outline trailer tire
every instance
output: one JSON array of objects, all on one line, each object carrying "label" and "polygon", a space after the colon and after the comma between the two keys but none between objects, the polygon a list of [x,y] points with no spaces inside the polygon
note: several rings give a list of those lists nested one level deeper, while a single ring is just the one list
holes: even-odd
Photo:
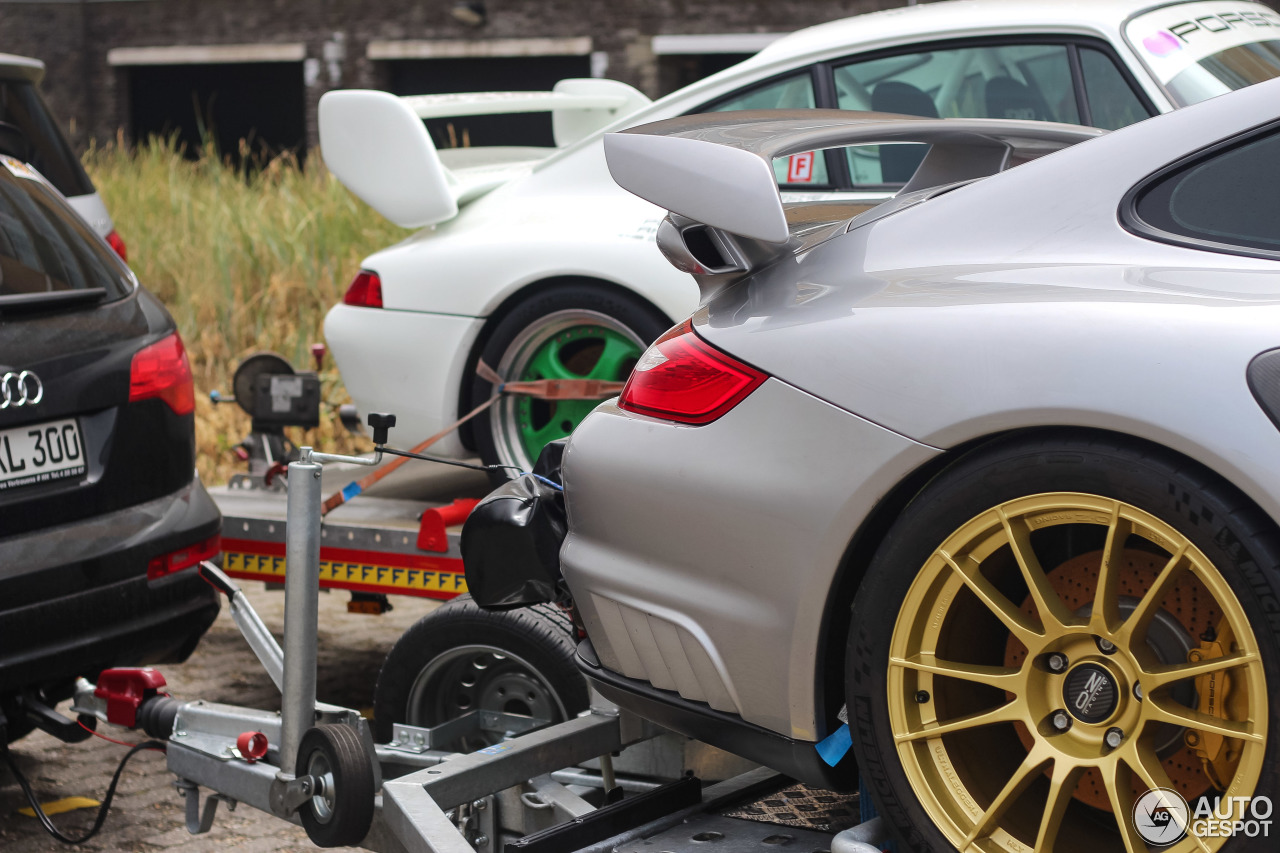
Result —
[{"label": "trailer tire", "polygon": [[[576,664],[576,632],[566,612],[551,604],[500,612],[483,610],[464,594],[420,619],[392,646],[379,675],[374,694],[374,731],[377,742],[390,742],[395,722],[425,727],[435,726],[476,708],[540,717],[554,723],[571,718],[589,706],[589,690]],[[474,738],[448,746],[454,751],[465,752],[493,744],[497,737],[480,742]]]},{"label": "trailer tire", "polygon": [[299,746],[295,768],[296,776],[313,775],[324,778],[326,788],[300,807],[298,813],[309,839],[319,847],[353,846],[359,844],[369,832],[374,815],[375,781],[371,758],[356,728],[343,724],[330,724],[313,727],[304,734]]}]

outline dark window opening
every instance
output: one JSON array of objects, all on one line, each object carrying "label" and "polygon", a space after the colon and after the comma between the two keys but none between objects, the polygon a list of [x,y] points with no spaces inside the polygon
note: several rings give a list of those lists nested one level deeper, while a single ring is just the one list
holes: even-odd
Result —
[{"label": "dark window opening", "polygon": [[[571,56],[499,57],[388,61],[388,87],[395,95],[440,94],[499,91],[550,91],[561,79],[590,77],[590,56]],[[437,148],[493,146],[527,146],[554,147],[550,112],[506,115],[469,116],[430,120],[425,123]]]},{"label": "dark window opening", "polygon": [[174,133],[190,159],[198,158],[207,138],[214,142],[220,155],[241,163],[243,150],[252,159],[268,159],[290,150],[302,161],[306,154],[305,97],[302,64],[297,62],[159,66],[139,66],[130,72],[131,132],[135,141]]}]

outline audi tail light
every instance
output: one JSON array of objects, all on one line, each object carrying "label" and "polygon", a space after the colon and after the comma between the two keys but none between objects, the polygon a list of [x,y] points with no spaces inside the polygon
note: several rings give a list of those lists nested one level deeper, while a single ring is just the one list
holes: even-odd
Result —
[{"label": "audi tail light", "polygon": [[686,321],[662,336],[641,357],[623,389],[618,406],[627,411],[688,424],[707,424],[724,415],[748,396],[768,378],[766,374],[736,360],[706,343],[693,330],[691,321]]},{"label": "audi tail light", "polygon": [[118,254],[121,259],[127,263],[128,259],[127,247],[125,243],[114,228],[106,237],[106,241],[114,251]]},{"label": "audi tail light", "polygon": [[195,393],[192,373],[186,352],[178,335],[174,333],[142,349],[133,356],[131,367],[129,402],[155,398],[161,399],[178,415],[190,414],[195,409]]},{"label": "audi tail light", "polygon": [[362,307],[383,308],[382,286],[378,274],[363,269],[357,275],[348,289],[343,299],[344,304]]},{"label": "audi tail light", "polygon": [[221,551],[220,533],[207,540],[151,559],[148,563],[147,576],[149,580],[156,580],[194,566],[203,561],[212,559]]}]

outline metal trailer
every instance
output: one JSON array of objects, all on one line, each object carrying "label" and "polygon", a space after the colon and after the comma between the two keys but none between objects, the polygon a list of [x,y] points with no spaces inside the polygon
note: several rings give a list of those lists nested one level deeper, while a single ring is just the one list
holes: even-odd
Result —
[{"label": "metal trailer", "polygon": [[[565,722],[520,734],[470,754],[448,754],[435,748],[462,727],[499,724],[518,729],[524,719],[482,720],[480,711],[432,728],[396,726],[392,743],[375,745],[368,723],[357,711],[316,702],[317,609],[323,549],[321,527],[321,462],[336,461],[365,465],[377,462],[303,450],[299,460],[290,464],[285,534],[285,642],[282,650],[231,580],[210,563],[200,569],[229,596],[232,617],[282,695],[281,713],[195,700],[183,702],[160,693],[164,679],[151,669],[109,670],[94,684],[79,682],[73,711],[168,739],[167,764],[186,800],[187,827],[193,834],[210,830],[220,801],[232,808],[240,802],[303,826],[320,846],[357,845],[386,853],[471,853],[502,849],[546,853],[576,851],[703,850],[712,841],[731,851],[790,849],[839,853],[872,853],[884,839],[877,819],[835,835],[741,820],[718,814],[725,806],[777,788],[785,781],[772,771],[757,769],[705,789],[691,776],[622,796],[612,771],[612,756],[627,747],[660,736],[662,729],[595,696],[590,710]],[[597,758],[601,771],[598,781],[573,767]],[[200,787],[210,790],[201,810]]]}]

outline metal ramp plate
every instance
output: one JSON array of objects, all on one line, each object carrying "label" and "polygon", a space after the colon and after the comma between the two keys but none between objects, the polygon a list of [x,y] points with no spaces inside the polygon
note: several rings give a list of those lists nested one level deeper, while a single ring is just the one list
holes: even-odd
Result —
[{"label": "metal ramp plate", "polygon": [[788,827],[784,829],[754,820],[746,820],[720,815],[703,815],[663,832],[614,847],[616,853],[730,853],[765,853],[769,851],[785,851],[789,853],[829,853],[833,835],[808,829]]},{"label": "metal ramp plate", "polygon": [[735,806],[721,811],[725,816],[771,824],[815,830],[821,832],[836,833],[860,823],[858,793],[844,794],[810,787],[803,784],[795,784],[769,795],[761,797],[749,803]]}]

